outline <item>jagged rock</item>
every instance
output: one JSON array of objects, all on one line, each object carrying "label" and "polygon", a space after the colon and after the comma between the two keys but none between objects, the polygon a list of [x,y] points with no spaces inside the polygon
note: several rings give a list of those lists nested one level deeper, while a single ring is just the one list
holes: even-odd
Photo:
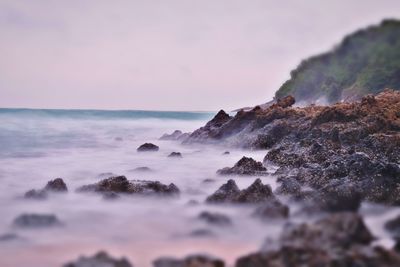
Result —
[{"label": "jagged rock", "polygon": [[47,198],[49,192],[62,193],[64,193],[68,191],[67,187],[65,183],[62,178],[56,178],[56,179],[49,181],[43,189],[38,189],[40,190],[33,189],[28,191],[24,194],[24,198],[42,200]]},{"label": "jagged rock", "polygon": [[179,152],[173,152],[169,154],[168,157],[181,158],[182,158],[182,154]]},{"label": "jagged rock", "polygon": [[290,107],[296,103],[294,102],[296,102],[294,97],[290,95],[289,95],[282,98],[277,99],[276,103],[275,105],[280,107],[282,108],[286,108]]},{"label": "jagged rock", "polygon": [[61,223],[55,215],[51,214],[35,214],[31,213],[33,214],[23,214],[15,218],[13,222],[13,225],[17,227],[24,228],[39,228],[50,227],[59,226],[62,224]]},{"label": "jagged rock", "polygon": [[223,214],[214,212],[214,213],[206,211],[203,212],[198,215],[198,218],[210,224],[220,226],[228,226],[232,225],[232,223],[229,217]]},{"label": "jagged rock", "polygon": [[265,174],[267,170],[263,165],[261,162],[258,162],[251,158],[247,157],[243,157],[231,168],[227,167],[217,171],[218,174],[223,175],[261,175]]},{"label": "jagged rock", "polygon": [[93,256],[89,257],[82,256],[78,258],[75,262],[71,262],[63,265],[63,267],[133,267],[133,266],[126,258],[116,259],[110,256],[106,253],[106,252],[103,251],[99,252]]},{"label": "jagged rock", "polygon": [[151,143],[147,143],[143,144],[137,148],[137,151],[140,152],[154,152],[159,150],[159,147],[158,146]]},{"label": "jagged rock", "polygon": [[254,183],[249,186],[248,188],[241,190],[238,188],[234,180],[230,179],[227,183],[221,186],[216,192],[211,195],[207,197],[206,201],[210,203],[260,203],[267,200],[274,198],[271,187],[268,185],[263,185],[260,179],[256,179]]},{"label": "jagged rock", "polygon": [[276,180],[282,184],[277,188],[275,193],[278,194],[288,195],[289,194],[296,194],[300,193],[301,189],[301,185],[295,178],[291,177],[281,177]]},{"label": "jagged rock", "polygon": [[174,196],[180,193],[179,189],[172,183],[168,185],[163,184],[158,181],[144,181],[136,180],[130,181],[124,176],[118,176],[105,179],[97,183],[83,186],[78,188],[78,192],[96,192],[105,194],[114,193],[146,195]]},{"label": "jagged rock", "polygon": [[264,220],[277,219],[287,218],[289,215],[289,207],[283,204],[278,200],[276,199],[272,199],[272,200],[264,202],[254,211],[253,216],[258,217]]},{"label": "jagged rock", "polygon": [[157,259],[153,262],[153,266],[156,267],[224,267],[225,265],[224,261],[220,259],[211,256],[205,255],[192,255],[183,259],[179,259],[167,257],[164,257]]},{"label": "jagged rock", "polygon": [[391,267],[397,266],[400,262],[400,257],[391,251],[387,251],[382,248],[374,248],[370,247],[373,237],[358,214],[346,212],[330,215],[312,224],[289,224],[284,228],[276,246],[272,246],[264,251],[258,252],[239,258],[236,263],[235,267],[253,267],[272,266],[277,267],[300,266],[321,267],[340,266],[371,266],[376,267],[380,266]]}]

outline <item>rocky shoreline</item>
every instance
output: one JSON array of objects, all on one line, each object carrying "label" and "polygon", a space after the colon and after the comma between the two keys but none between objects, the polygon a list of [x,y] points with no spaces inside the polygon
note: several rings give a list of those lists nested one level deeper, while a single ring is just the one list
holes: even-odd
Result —
[{"label": "rocky shoreline", "polygon": [[[233,117],[222,110],[204,126],[190,134],[178,131],[162,136],[160,140],[180,142],[186,145],[195,144],[218,144],[224,148],[240,148],[265,151],[263,163],[244,156],[231,167],[214,170],[218,177],[225,180],[214,193],[208,195],[203,202],[208,207],[234,207],[245,206],[251,209],[250,218],[269,224],[283,225],[283,230],[275,241],[267,239],[261,249],[248,255],[236,255],[235,267],[281,267],[304,266],[318,267],[377,266],[391,267],[400,266],[400,216],[385,223],[385,230],[392,235],[395,246],[391,248],[379,246],[358,210],[363,203],[371,202],[392,207],[400,204],[400,92],[387,90],[375,96],[368,95],[358,102],[321,106],[294,107],[295,99],[289,95],[264,108],[256,107],[249,111],[240,111]],[[74,193],[99,195],[108,200],[132,196],[159,198],[161,202],[167,198],[178,198],[182,191],[173,183],[164,183],[154,180],[130,180],[123,175],[102,174],[101,180],[75,188]],[[163,257],[154,260],[153,267],[226,267],[224,260],[210,255],[196,254],[181,258]],[[65,223],[53,214],[25,213],[15,218],[12,224],[14,228],[38,228],[63,227]],[[117,259],[104,252],[100,252],[91,257],[83,256],[63,266],[68,267],[100,266],[121,267],[130,267],[135,265],[125,258]],[[50,197],[55,194],[69,194],[72,190],[60,177],[50,181],[41,189],[32,189],[23,194],[26,201],[43,200],[51,201]],[[205,209],[195,219],[217,228],[232,228],[236,222],[223,212],[216,212]],[[147,142],[136,149],[141,155],[158,154],[161,146]],[[300,207],[295,213],[313,217],[309,221],[299,223],[291,220],[294,213],[291,209],[292,203]],[[172,163],[185,160],[181,152],[174,151],[166,155]],[[279,185],[275,190],[258,177],[271,176]],[[248,186],[240,188],[236,182],[244,176],[253,182]],[[206,228],[193,231],[191,235],[202,236],[214,234]],[[152,172],[149,167],[137,167],[133,172]],[[205,177],[203,184],[216,182]],[[9,235],[0,237],[0,241],[9,239]],[[221,157],[229,155],[227,150]],[[199,203],[192,201],[193,207]]]}]

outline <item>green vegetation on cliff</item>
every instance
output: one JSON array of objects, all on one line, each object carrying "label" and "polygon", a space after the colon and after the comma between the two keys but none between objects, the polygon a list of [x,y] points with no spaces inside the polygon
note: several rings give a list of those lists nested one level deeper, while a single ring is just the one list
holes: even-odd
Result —
[{"label": "green vegetation on cliff", "polygon": [[297,100],[314,101],[324,96],[330,102],[335,102],[344,99],[361,96],[370,93],[376,93],[386,88],[400,89],[400,20],[385,20],[379,25],[360,30],[344,38],[342,42],[330,52],[313,57],[303,61],[296,69],[291,72],[291,78],[283,84],[276,93],[276,98],[280,98],[289,94],[294,95]]}]

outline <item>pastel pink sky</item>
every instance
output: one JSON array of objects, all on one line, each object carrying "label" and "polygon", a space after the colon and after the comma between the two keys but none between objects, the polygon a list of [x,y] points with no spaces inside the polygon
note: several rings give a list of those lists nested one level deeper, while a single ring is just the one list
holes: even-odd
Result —
[{"label": "pastel pink sky", "polygon": [[62,1],[46,0],[0,0],[0,107],[66,108],[131,109],[167,110],[205,110],[230,109],[263,103],[271,99],[278,88],[289,76],[289,72],[303,59],[330,49],[341,40],[343,36],[366,26],[379,23],[383,18],[400,18],[400,0],[279,0],[241,0],[183,0],[179,1],[169,0],[117,1],[101,0],[68,0]]}]

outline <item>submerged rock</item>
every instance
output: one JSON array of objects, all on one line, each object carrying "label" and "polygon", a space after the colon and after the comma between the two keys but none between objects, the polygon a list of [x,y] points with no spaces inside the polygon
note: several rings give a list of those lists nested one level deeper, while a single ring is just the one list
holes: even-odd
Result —
[{"label": "submerged rock", "polygon": [[23,214],[15,218],[13,222],[13,225],[17,227],[24,228],[41,228],[59,226],[61,225],[61,223],[55,215],[51,214],[35,214],[31,213],[33,214]]},{"label": "submerged rock", "polygon": [[102,252],[99,252],[93,256],[89,257],[82,256],[78,258],[75,262],[71,262],[63,265],[63,267],[133,267],[133,266],[126,258],[116,259],[110,256],[105,252],[101,251]]},{"label": "submerged rock", "polygon": [[182,158],[182,154],[179,152],[171,152],[168,156],[168,157],[181,158]]},{"label": "submerged rock", "polygon": [[24,198],[31,199],[35,199],[42,200],[47,198],[49,192],[60,193],[64,193],[68,191],[67,185],[65,183],[62,178],[56,178],[56,179],[49,181],[43,189],[38,189],[40,190],[33,189],[28,191],[24,194]]},{"label": "submerged rock", "polygon": [[169,134],[165,134],[159,138],[159,140],[163,140],[180,141],[184,140],[191,134],[187,133],[183,133],[183,132],[179,130],[175,130],[173,133]]},{"label": "submerged rock", "polygon": [[258,162],[251,158],[246,157],[242,157],[232,168],[227,167],[217,171],[218,174],[223,175],[260,175],[265,174],[267,170],[263,165],[261,162]]},{"label": "submerged rock", "polygon": [[286,205],[282,204],[279,200],[275,199],[273,199],[269,201],[266,201],[263,203],[254,211],[253,216],[258,217],[264,220],[276,219],[280,219],[287,218],[289,215],[289,207]]},{"label": "submerged rock", "polygon": [[0,242],[5,242],[17,239],[20,237],[16,234],[12,233],[7,233],[5,234],[0,234]]},{"label": "submerged rock", "polygon": [[178,195],[180,191],[176,186],[172,183],[168,185],[163,184],[158,181],[146,181],[136,180],[130,181],[124,176],[115,176],[102,180],[97,183],[83,186],[78,188],[78,192],[96,192],[106,194],[114,193],[145,195],[170,196]]},{"label": "submerged rock", "polygon": [[157,259],[153,262],[153,266],[156,267],[224,267],[225,265],[224,261],[215,257],[206,255],[191,255],[183,259],[179,259],[168,257],[164,257]]},{"label": "submerged rock", "polygon": [[189,236],[194,237],[215,237],[215,233],[212,231],[208,229],[203,229],[203,228],[201,229],[196,229],[190,232],[189,235]]},{"label": "submerged rock", "polygon": [[137,151],[140,152],[154,152],[159,150],[159,147],[158,146],[151,143],[147,143],[143,144],[137,148]]},{"label": "submerged rock", "polygon": [[256,179],[248,188],[241,190],[238,188],[234,180],[230,179],[227,183],[221,186],[216,192],[211,195],[207,197],[206,201],[210,203],[260,203],[267,200],[275,198],[269,185],[263,185],[260,179]]},{"label": "submerged rock", "polygon": [[130,171],[137,172],[151,172],[152,170],[151,168],[143,166],[144,167],[138,167]]},{"label": "submerged rock", "polygon": [[204,211],[199,214],[198,218],[210,224],[218,226],[228,226],[232,225],[232,223],[231,219],[227,216],[221,213]]}]

